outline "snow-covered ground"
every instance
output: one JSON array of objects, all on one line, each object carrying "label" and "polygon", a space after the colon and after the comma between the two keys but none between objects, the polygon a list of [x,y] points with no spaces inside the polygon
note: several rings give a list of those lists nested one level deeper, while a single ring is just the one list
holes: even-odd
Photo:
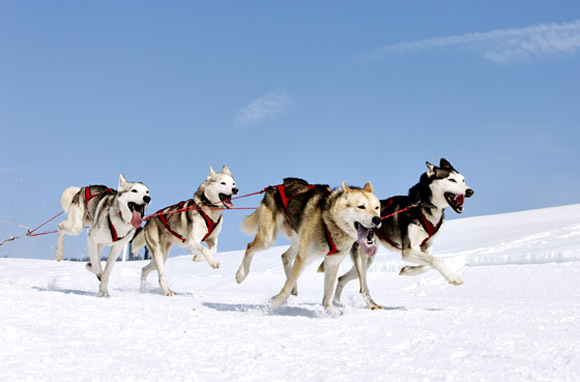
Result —
[{"label": "snow-covered ground", "polygon": [[[285,248],[278,247],[256,255],[248,279],[239,286],[234,279],[243,251],[218,253],[221,268],[215,271],[205,263],[192,263],[190,254],[169,259],[165,272],[170,287],[179,294],[174,297],[162,296],[154,272],[150,276],[147,293],[139,292],[139,274],[144,262],[116,263],[110,283],[111,298],[97,298],[98,281],[80,263],[25,259],[0,259],[0,381],[433,381],[580,381],[580,204],[564,207],[447,221],[435,243],[434,252],[460,272],[465,284],[459,287],[449,286],[435,270],[414,278],[396,275],[402,264],[398,253],[381,250],[368,276],[373,299],[386,307],[381,311],[367,310],[354,281],[344,290],[344,314],[338,318],[326,317],[321,306],[323,278],[312,264],[299,280],[299,297],[291,297],[285,307],[269,312],[264,303],[281,289],[284,278],[279,256]],[[347,259],[341,269],[346,270],[353,264]]]}]

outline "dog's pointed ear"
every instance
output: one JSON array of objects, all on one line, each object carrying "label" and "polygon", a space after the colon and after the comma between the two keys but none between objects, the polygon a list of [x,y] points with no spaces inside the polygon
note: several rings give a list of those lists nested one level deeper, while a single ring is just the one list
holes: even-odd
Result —
[{"label": "dog's pointed ear", "polygon": [[366,183],[364,187],[364,191],[368,192],[373,193],[373,189],[372,185],[370,181],[366,182]]},{"label": "dog's pointed ear", "polygon": [[345,183],[347,182],[343,181],[342,186],[343,190],[346,192],[350,192],[353,190]]},{"label": "dog's pointed ear", "polygon": [[434,176],[436,171],[436,166],[433,165],[427,161],[426,163],[427,169],[428,167],[427,175],[430,176]]},{"label": "dog's pointed ear", "polygon": [[455,170],[449,161],[448,162],[445,158],[441,158],[440,160],[440,164],[439,166],[440,168],[452,171],[456,171]]},{"label": "dog's pointed ear", "polygon": [[230,175],[231,177],[231,173],[229,169],[226,165],[223,165],[222,169],[222,173],[227,174],[225,175]]},{"label": "dog's pointed ear", "polygon": [[213,168],[214,167],[210,166],[209,171],[209,175],[210,177],[215,175],[216,173]]},{"label": "dog's pointed ear", "polygon": [[122,189],[125,185],[127,182],[123,174],[121,172],[119,179],[118,185],[118,189]]}]

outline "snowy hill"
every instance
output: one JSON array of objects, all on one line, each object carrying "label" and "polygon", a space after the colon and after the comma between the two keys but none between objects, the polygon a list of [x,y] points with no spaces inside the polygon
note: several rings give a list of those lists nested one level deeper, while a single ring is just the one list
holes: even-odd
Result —
[{"label": "snowy hill", "polygon": [[[139,291],[140,270],[146,262],[116,263],[110,283],[111,298],[97,298],[98,280],[79,263],[21,259],[0,259],[0,381],[375,381],[580,381],[580,204],[547,209],[447,221],[434,245],[434,253],[460,272],[465,284],[458,287],[451,286],[434,270],[416,278],[397,276],[402,264],[400,254],[382,249],[369,273],[369,284],[374,300],[386,307],[381,311],[369,311],[359,295],[357,281],[348,285],[343,294],[344,315],[337,318],[326,317],[321,306],[323,278],[312,264],[299,280],[299,296],[290,298],[287,306],[270,312],[264,308],[268,298],[279,292],[284,280],[280,257],[283,246],[256,254],[249,277],[239,286],[234,279],[243,251],[217,253],[222,266],[216,271],[204,263],[192,263],[190,254],[169,259],[166,268],[167,281],[178,296],[163,297],[154,272],[150,275],[146,294]],[[345,272],[352,264],[349,258],[341,268]]]}]

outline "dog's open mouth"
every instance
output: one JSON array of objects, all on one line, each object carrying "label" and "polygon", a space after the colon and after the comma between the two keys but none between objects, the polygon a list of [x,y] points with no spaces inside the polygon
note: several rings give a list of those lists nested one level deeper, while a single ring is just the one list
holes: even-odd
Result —
[{"label": "dog's open mouth", "polygon": [[361,248],[370,256],[374,256],[377,251],[377,247],[374,238],[374,233],[372,229],[368,228],[355,221],[354,226],[357,232],[358,242]]},{"label": "dog's open mouth", "polygon": [[233,208],[234,205],[233,204],[231,200],[232,196],[232,195],[221,194],[220,192],[219,197],[220,199],[225,208]]},{"label": "dog's open mouth", "polygon": [[465,200],[465,196],[463,194],[459,194],[447,193],[445,195],[446,200],[453,210],[457,213],[462,213],[463,209],[463,205]]},{"label": "dog's open mouth", "polygon": [[131,223],[135,228],[139,228],[142,224],[143,222],[143,218],[145,213],[145,209],[146,205],[145,204],[141,205],[131,202],[128,202],[128,207],[132,213]]}]

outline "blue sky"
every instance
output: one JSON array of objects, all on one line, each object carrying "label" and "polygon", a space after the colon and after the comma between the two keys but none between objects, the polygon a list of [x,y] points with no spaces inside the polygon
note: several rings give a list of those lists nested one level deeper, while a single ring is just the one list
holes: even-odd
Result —
[{"label": "blue sky", "polygon": [[[288,176],[302,177],[314,183],[362,185],[370,179],[379,198],[406,193],[425,170],[425,161],[436,163],[444,156],[460,170],[477,194],[465,204],[464,217],[580,203],[577,157],[580,134],[580,2],[574,1],[364,1],[215,1],[209,2],[186,1],[0,1],[0,124],[2,148],[0,152],[0,219],[34,227],[60,211],[60,194],[69,185],[103,184],[116,186],[119,173],[149,186],[153,200],[149,213],[190,197],[207,175],[209,166],[229,165],[242,194],[255,192]],[[52,258],[56,237],[50,235],[6,244],[0,248],[0,256]],[[241,220],[249,211],[226,211],[219,251],[243,249],[250,238],[239,231]],[[67,256],[86,254],[85,234],[68,240]],[[0,240],[24,232],[20,229],[0,222]],[[237,207],[256,207],[259,196],[237,201]]]}]

